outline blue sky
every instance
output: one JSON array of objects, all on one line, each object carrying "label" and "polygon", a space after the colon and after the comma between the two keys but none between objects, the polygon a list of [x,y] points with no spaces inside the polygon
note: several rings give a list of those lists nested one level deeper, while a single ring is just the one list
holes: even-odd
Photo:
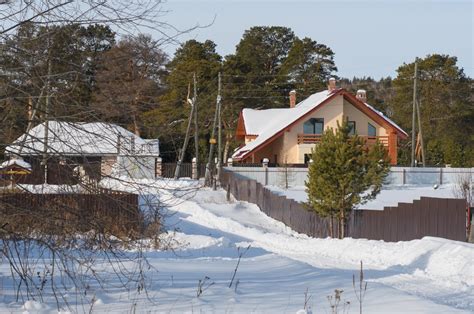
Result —
[{"label": "blue sky", "polygon": [[[168,0],[162,7],[168,11],[162,19],[180,29],[185,29],[198,25],[213,24],[208,27],[199,29],[180,37],[181,42],[192,38],[201,41],[208,39],[213,40],[217,45],[217,50],[222,56],[233,53],[245,30],[257,25],[271,26],[276,25],[290,27],[298,37],[309,37],[332,48],[335,53],[335,60],[339,70],[337,75],[351,78],[355,76],[370,76],[377,79],[381,77],[396,76],[396,70],[399,65],[414,61],[415,57],[423,57],[428,54],[437,53],[453,55],[458,57],[458,63],[470,77],[474,77],[473,34],[474,5],[472,0],[436,1],[391,1],[387,0],[371,1],[282,1],[258,0],[250,1],[212,0],[205,1],[193,0]],[[178,46],[168,45],[163,49],[172,55]]]}]

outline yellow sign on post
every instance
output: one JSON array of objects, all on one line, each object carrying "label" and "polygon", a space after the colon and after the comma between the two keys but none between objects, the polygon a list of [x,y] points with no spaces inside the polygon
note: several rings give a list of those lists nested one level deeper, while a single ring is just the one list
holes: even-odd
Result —
[{"label": "yellow sign on post", "polygon": [[216,144],[217,142],[215,138],[211,138],[209,141],[210,144]]}]

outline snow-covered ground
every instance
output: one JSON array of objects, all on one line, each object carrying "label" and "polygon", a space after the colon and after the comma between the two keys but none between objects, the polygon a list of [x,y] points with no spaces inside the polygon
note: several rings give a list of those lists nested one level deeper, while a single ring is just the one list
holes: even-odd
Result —
[{"label": "snow-covered ground", "polygon": [[[399,202],[406,202],[410,203],[414,200],[418,200],[422,197],[447,198],[457,198],[457,193],[455,184],[445,184],[440,186],[436,185],[431,186],[427,185],[387,185],[382,188],[381,192],[377,195],[375,199],[367,202],[359,207],[363,209],[376,210],[382,210],[386,207],[393,206],[397,206]],[[299,202],[307,202],[307,196],[304,186],[297,186],[286,189],[276,186],[266,186],[266,188],[280,195],[284,195],[288,198],[293,199]]]},{"label": "snow-covered ground", "polygon": [[[331,313],[327,296],[333,295],[335,289],[343,289],[342,299],[350,302],[348,313],[358,313],[359,306],[352,287],[352,276],[356,273],[362,260],[368,285],[363,305],[364,313],[474,313],[474,245],[432,237],[407,242],[389,243],[359,239],[316,239],[296,233],[281,223],[264,215],[256,205],[238,201],[227,202],[225,191],[214,191],[196,186],[191,180],[143,182],[153,184],[139,188],[144,194],[153,195],[166,205],[163,214],[168,233],[164,238],[174,238],[175,251],[148,250],[145,254],[151,266],[147,271],[147,294],[120,289],[116,278],[111,275],[104,288],[93,285],[88,293],[95,295],[92,310],[97,313],[285,313],[295,313],[303,308],[306,290],[310,297],[308,304],[314,313]],[[56,312],[55,303],[52,297],[39,301],[15,302],[13,296],[14,292],[7,265],[3,261],[1,268],[0,312],[29,313]],[[231,288],[229,287],[240,253],[244,253]],[[79,312],[88,312],[92,306],[71,306],[71,310]],[[134,189],[118,181],[108,185],[125,190]],[[198,280],[205,281],[202,294],[197,298]],[[72,292],[68,297],[73,305],[75,297]],[[112,266],[104,264],[104,272]]]}]

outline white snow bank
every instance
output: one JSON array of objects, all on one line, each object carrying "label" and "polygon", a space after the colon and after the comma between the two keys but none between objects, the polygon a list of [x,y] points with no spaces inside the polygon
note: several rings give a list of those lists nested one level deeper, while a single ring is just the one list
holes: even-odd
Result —
[{"label": "white snow bank", "polygon": [[[455,184],[446,184],[448,185],[434,186],[395,185],[384,186],[375,199],[359,206],[360,209],[379,210],[383,210],[385,207],[396,206],[400,203],[410,203],[414,200],[418,200],[422,197],[445,198],[456,198],[455,188]],[[266,186],[266,188],[277,194],[286,196],[287,198],[296,200],[298,202],[307,202],[308,198],[304,186],[299,186],[287,189],[276,186]]]},{"label": "white snow bank", "polygon": [[32,314],[49,313],[53,312],[52,310],[47,304],[38,302],[39,301],[32,300],[28,300],[22,305],[23,314]]},{"label": "white snow bank", "polygon": [[[305,290],[312,296],[308,304],[317,313],[331,312],[327,298],[336,289],[344,289],[343,299],[352,302],[348,313],[358,313],[358,304],[352,289],[352,274],[357,275],[361,259],[364,264],[364,273],[368,288],[364,304],[364,313],[470,313],[474,307],[474,282],[473,275],[474,245],[431,237],[406,242],[390,243],[360,239],[316,239],[297,233],[261,212],[257,206],[246,202],[228,201],[224,190],[197,189],[196,180],[142,180],[137,183],[109,181],[110,185],[128,191],[138,190],[155,198],[163,204],[163,224],[169,228],[167,236],[177,244],[172,252],[148,250],[144,253],[151,267],[143,270],[147,272],[147,293],[137,294],[131,290],[121,289],[117,278],[106,273],[112,271],[112,265],[104,262],[105,288],[91,282],[88,298],[95,298],[94,311],[114,313],[133,310],[139,313],[153,312],[258,313],[294,313],[303,308]],[[27,308],[32,313],[53,312],[56,306],[53,295],[44,291],[44,304],[18,304],[13,300],[15,286],[10,278],[7,263],[2,263],[0,269],[4,297],[0,302],[0,312],[18,312]],[[207,277],[211,284],[200,297],[196,297],[197,283]],[[72,304],[78,300],[72,289],[64,297]],[[228,287],[238,261],[240,264],[235,278],[239,283]],[[251,248],[239,261],[238,254],[250,244]],[[136,265],[126,262],[124,268],[133,269]]]},{"label": "white snow bank", "polygon": [[[258,248],[323,269],[330,269],[334,268],[352,270],[356,270],[362,260],[364,264],[364,269],[377,272],[388,278],[394,274],[411,278],[408,282],[415,282],[422,279],[429,282],[421,287],[404,286],[403,290],[430,296],[434,293],[428,290],[432,288],[439,292],[448,288],[461,294],[463,299],[455,302],[464,309],[474,304],[474,275],[473,263],[474,257],[474,245],[440,238],[426,237],[420,240],[393,243],[381,241],[347,238],[342,240],[334,239],[319,239],[296,233],[283,224],[272,219],[262,213],[256,205],[243,202],[228,204],[221,203],[225,195],[224,191],[213,192],[200,190],[193,201],[185,201],[172,208],[178,212],[186,215],[180,220],[214,230],[219,230],[228,234],[237,235],[244,240],[239,243],[241,247],[249,244],[254,248]],[[212,204],[209,200],[216,200],[220,205]],[[396,286],[402,279],[398,279],[392,285]]]}]

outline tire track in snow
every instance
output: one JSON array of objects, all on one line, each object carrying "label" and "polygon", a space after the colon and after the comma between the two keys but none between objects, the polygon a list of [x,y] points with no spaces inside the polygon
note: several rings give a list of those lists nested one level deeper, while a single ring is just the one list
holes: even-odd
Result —
[{"label": "tire track in snow", "polygon": [[[192,200],[186,200],[175,198],[170,193],[168,205],[175,211],[189,215],[184,220],[226,233],[231,233],[248,240],[248,244],[282,256],[320,268],[326,269],[357,270],[362,259],[366,271],[375,271],[380,277],[372,281],[436,302],[463,309],[471,309],[474,305],[473,278],[465,275],[472,271],[472,267],[464,270],[451,267],[439,267],[430,264],[433,256],[437,259],[444,258],[452,254],[460,244],[468,254],[467,258],[474,257],[474,245],[435,238],[429,238],[404,242],[392,243],[360,239],[319,239],[296,233],[280,222],[276,221],[262,213],[255,205],[244,202],[236,202],[254,213],[256,220],[261,222],[263,226],[271,225],[278,229],[275,233],[265,228],[259,228],[255,226],[247,226],[235,217],[230,218],[207,210],[205,202],[198,203]],[[448,297],[439,291],[455,291]],[[212,191],[223,195],[223,191]],[[210,193],[205,191],[197,193]],[[241,247],[246,244],[240,243]]]}]

